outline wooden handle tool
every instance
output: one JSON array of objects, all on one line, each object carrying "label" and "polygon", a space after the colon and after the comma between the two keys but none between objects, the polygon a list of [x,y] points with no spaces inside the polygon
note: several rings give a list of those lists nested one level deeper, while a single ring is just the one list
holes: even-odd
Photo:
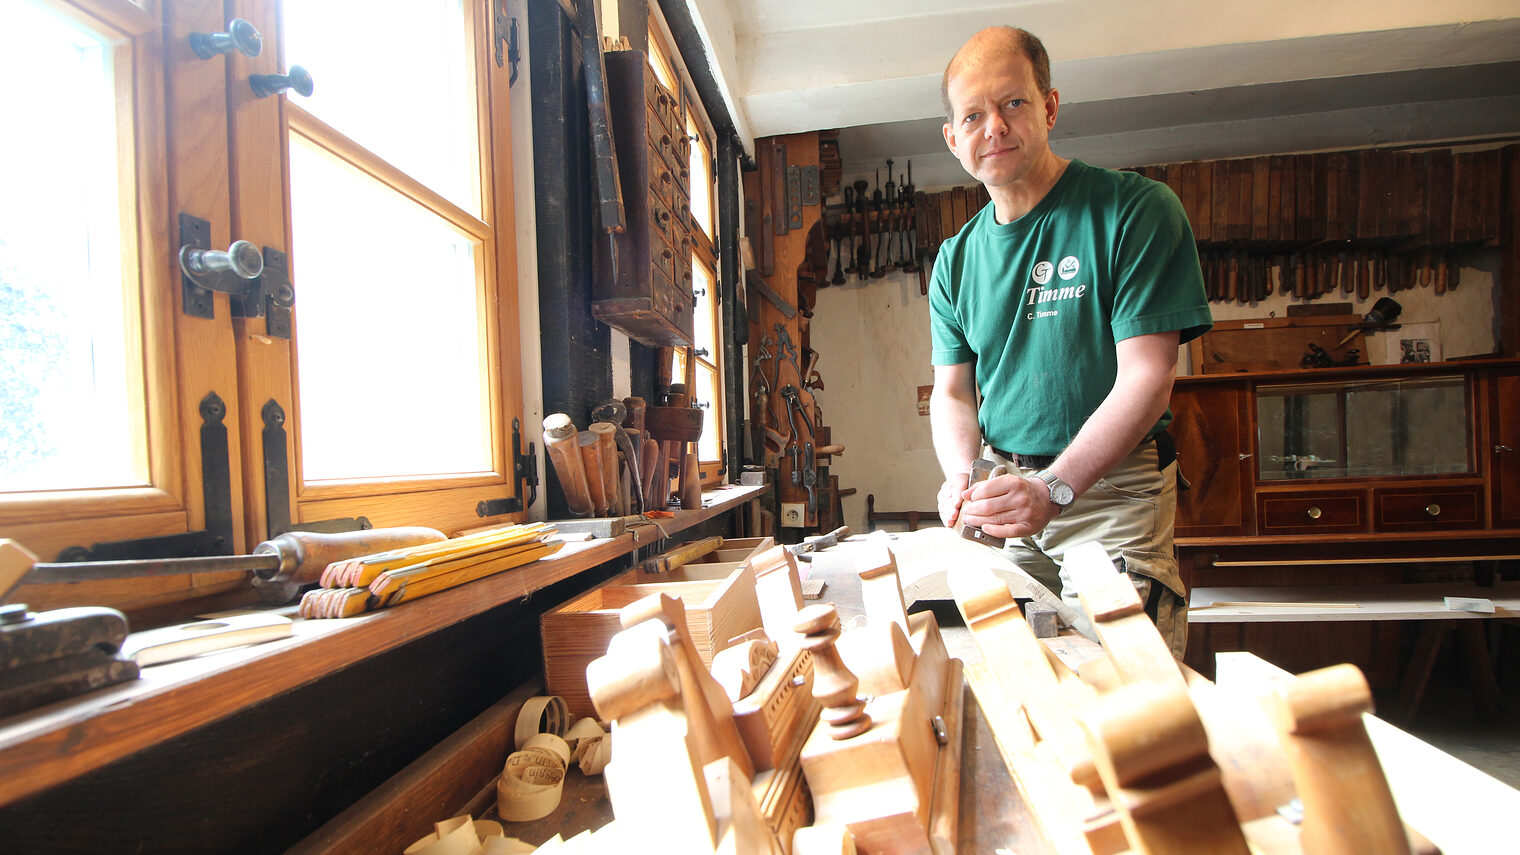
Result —
[{"label": "wooden handle tool", "polygon": [[568,416],[560,412],[545,418],[544,425],[545,445],[566,498],[567,505],[572,515],[580,517],[590,517],[594,510],[585,469],[578,443],[578,431]]},{"label": "wooden handle tool", "polygon": [[607,515],[609,510],[609,492],[604,478],[601,457],[601,448],[597,434],[589,430],[578,432],[577,439],[579,453],[582,460],[594,514],[599,517]]},{"label": "wooden handle tool", "polygon": [[627,509],[622,500],[622,493],[619,474],[618,453],[616,438],[617,426],[609,422],[593,422],[587,429],[597,437],[598,450],[601,467],[602,478],[607,497],[610,512],[615,512],[619,515],[626,515]]}]

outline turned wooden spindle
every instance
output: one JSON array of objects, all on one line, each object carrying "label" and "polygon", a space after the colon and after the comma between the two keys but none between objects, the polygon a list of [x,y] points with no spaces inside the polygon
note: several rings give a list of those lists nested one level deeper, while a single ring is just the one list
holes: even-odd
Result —
[{"label": "turned wooden spindle", "polygon": [[865,732],[871,727],[871,718],[865,711],[866,702],[857,696],[858,679],[845,665],[836,647],[836,642],[842,633],[836,607],[832,604],[818,604],[801,609],[792,625],[794,630],[805,635],[801,646],[812,654],[814,670],[813,695],[824,707],[820,718],[830,725],[830,736],[836,740],[844,740]]}]

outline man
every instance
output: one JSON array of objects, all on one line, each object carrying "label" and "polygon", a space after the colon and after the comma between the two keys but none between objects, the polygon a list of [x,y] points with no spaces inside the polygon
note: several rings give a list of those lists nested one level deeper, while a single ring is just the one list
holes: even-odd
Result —
[{"label": "man", "polygon": [[[1048,144],[1060,101],[1051,85],[1048,56],[1037,38],[1022,30],[997,26],[976,34],[953,58],[944,74],[945,141],[966,170],[986,187],[992,201],[939,250],[930,297],[935,376],[930,415],[936,452],[946,479],[937,499],[945,525],[968,524],[1009,541],[1005,548],[1018,565],[1078,606],[1061,561],[1068,547],[1096,539],[1129,575],[1175,656],[1183,656],[1186,639],[1186,594],[1177,571],[1172,541],[1176,482],[1175,455],[1165,432],[1178,345],[1202,334],[1212,325],[1192,232],[1179,201],[1165,186],[1130,173],[1110,172],[1056,156]],[[969,469],[978,455],[1005,465],[1008,472],[967,489]]]}]

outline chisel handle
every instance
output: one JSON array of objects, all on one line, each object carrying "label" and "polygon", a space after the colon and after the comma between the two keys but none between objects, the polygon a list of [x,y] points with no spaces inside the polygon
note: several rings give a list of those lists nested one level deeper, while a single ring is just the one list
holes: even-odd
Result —
[{"label": "chisel handle", "polygon": [[384,528],[338,533],[288,532],[259,544],[253,551],[253,555],[273,555],[279,557],[279,567],[272,571],[261,569],[255,570],[257,577],[266,580],[285,580],[301,584],[315,583],[323,569],[332,563],[383,552],[443,541],[447,538],[441,531],[421,526]]},{"label": "chisel handle", "polygon": [[589,517],[594,512],[584,466],[579,449],[576,428],[567,415],[558,412],[544,419],[544,439],[546,449],[553,464],[571,514],[578,517]]}]

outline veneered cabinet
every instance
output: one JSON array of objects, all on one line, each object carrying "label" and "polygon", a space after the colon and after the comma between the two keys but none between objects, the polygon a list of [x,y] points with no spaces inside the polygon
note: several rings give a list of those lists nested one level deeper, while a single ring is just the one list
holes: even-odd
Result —
[{"label": "veneered cabinet", "polygon": [[1212,382],[1207,384],[1177,385],[1171,400],[1173,420],[1169,429],[1177,449],[1180,475],[1176,527],[1177,535],[1223,535],[1247,533],[1251,525],[1251,503],[1247,501],[1249,485],[1249,415],[1246,383]]},{"label": "veneered cabinet", "polygon": [[1513,360],[1179,378],[1173,391],[1171,428],[1187,487],[1179,490],[1176,533],[1179,538],[1402,533],[1459,536],[1464,532],[1520,528],[1520,395],[1520,369]]}]

